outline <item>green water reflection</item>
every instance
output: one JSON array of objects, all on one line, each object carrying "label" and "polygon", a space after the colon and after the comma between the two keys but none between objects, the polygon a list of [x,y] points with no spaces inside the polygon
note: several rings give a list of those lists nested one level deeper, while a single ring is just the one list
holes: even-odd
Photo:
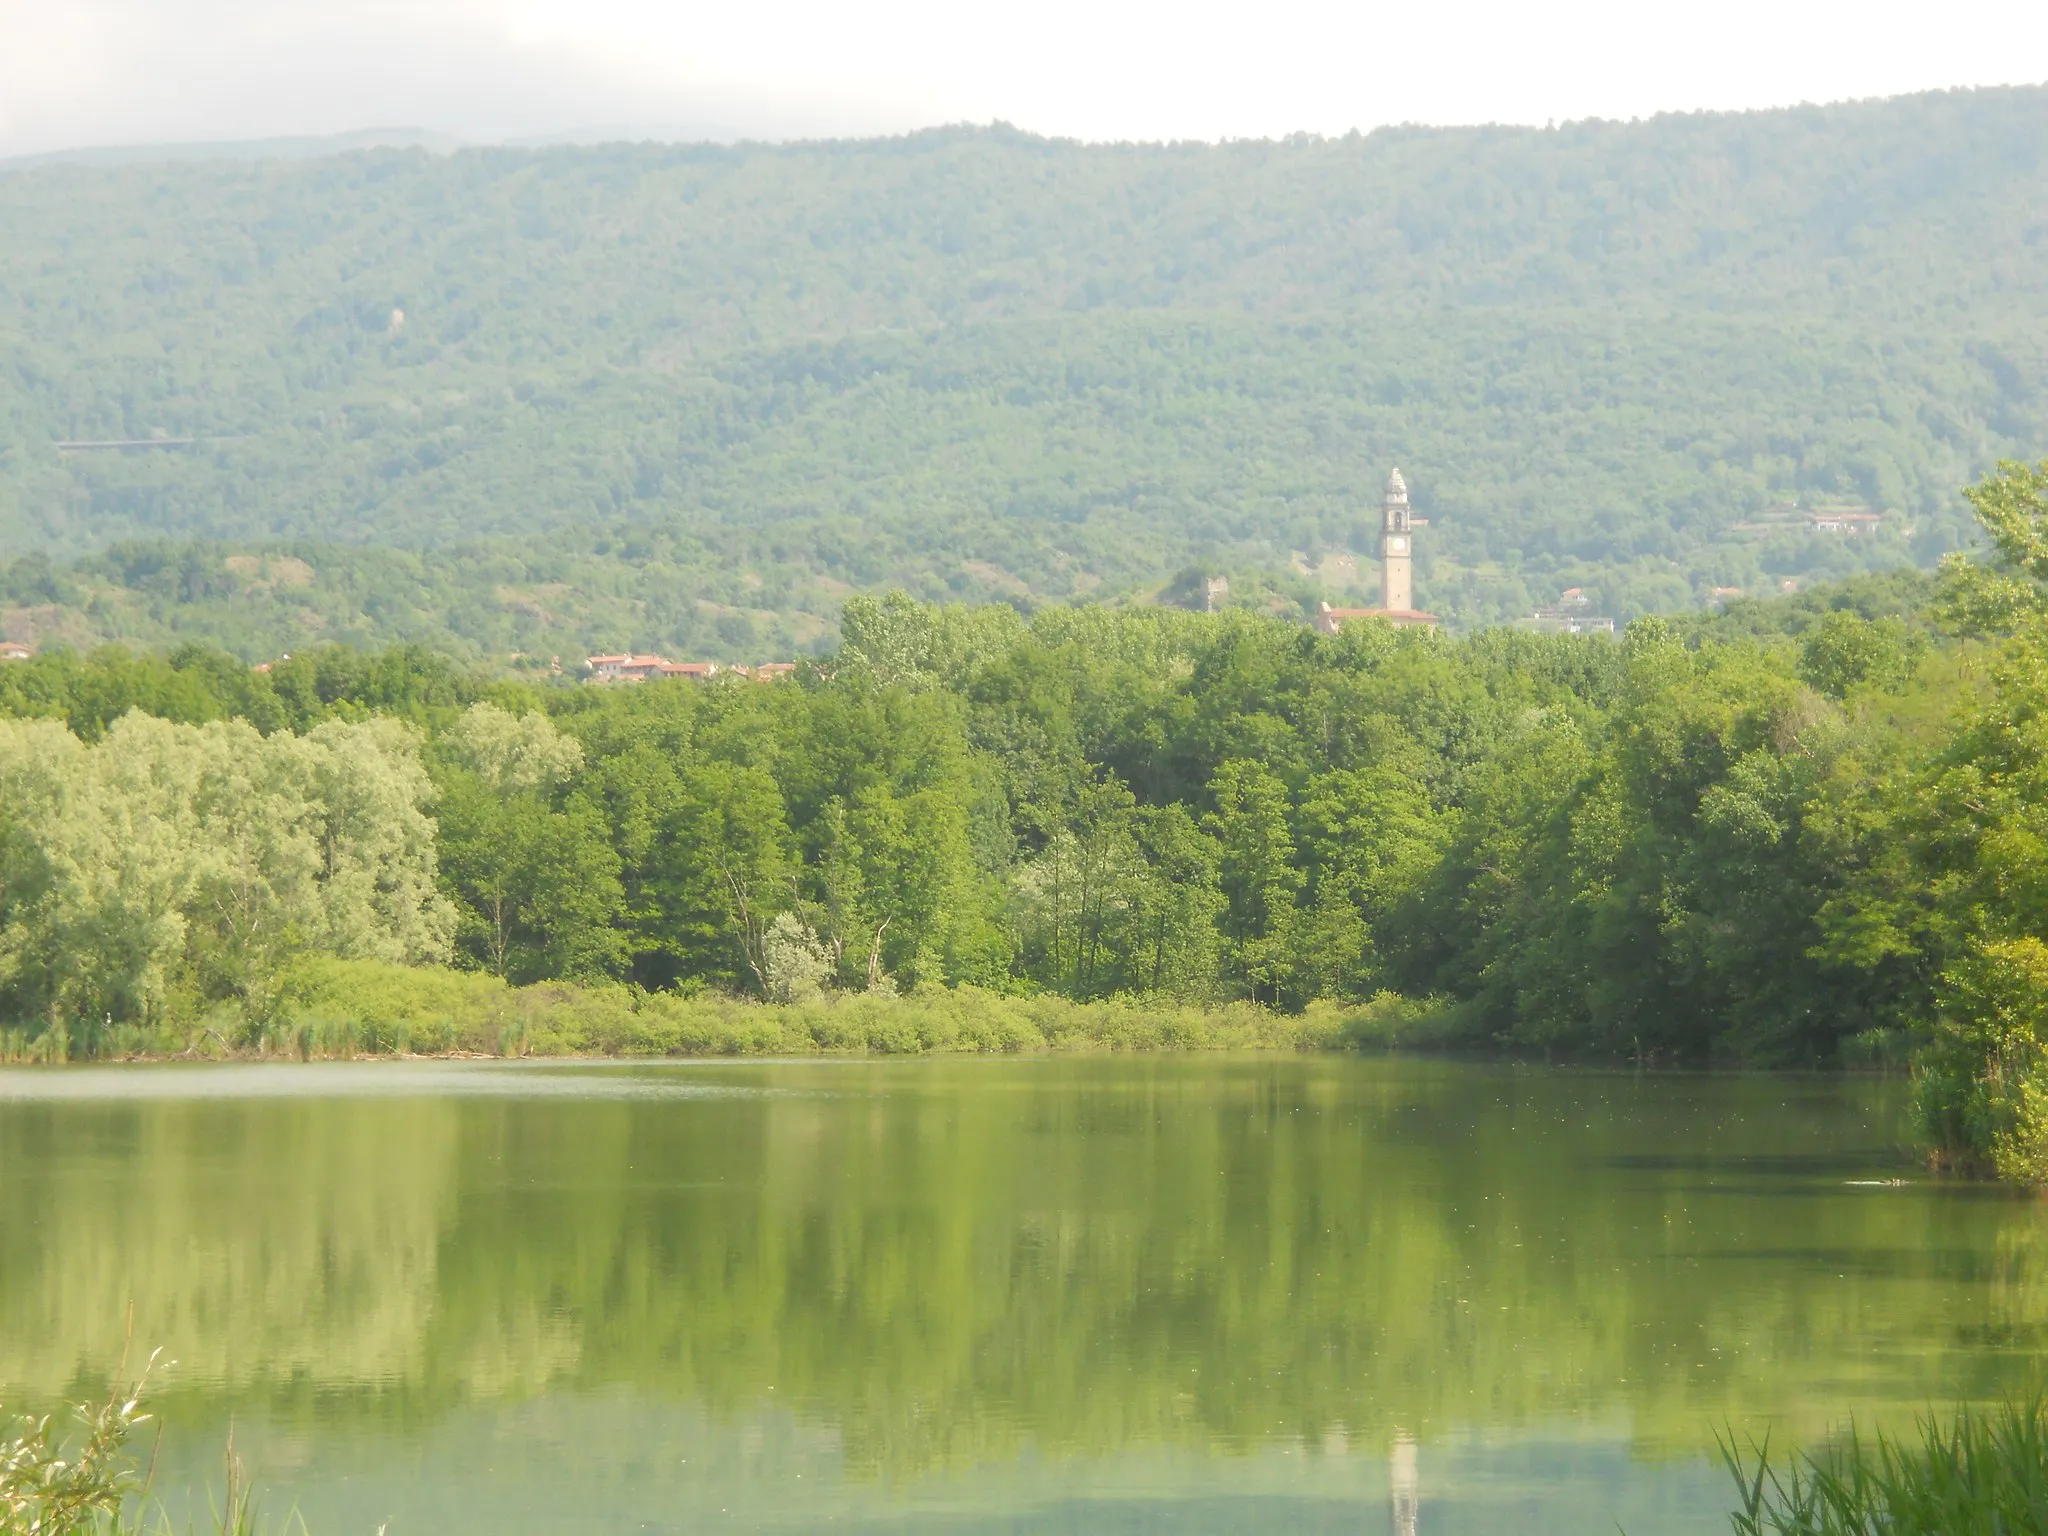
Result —
[{"label": "green water reflection", "polygon": [[1389,1528],[1388,1455],[1398,1433],[1417,1440],[1424,1530],[1549,1529],[1709,1530],[1720,1486],[1700,1457],[1722,1421],[1816,1432],[1845,1413],[1891,1415],[2031,1384],[2048,1320],[2048,1216],[2034,1200],[1927,1182],[1902,1148],[1897,1087],[1820,1079],[1644,1078],[1381,1061],[1231,1057],[658,1066],[373,1065],[0,1072],[0,1391],[14,1405],[77,1393],[115,1368],[131,1302],[137,1335],[177,1361],[162,1403],[179,1428],[170,1476],[187,1479],[232,1415],[265,1476],[332,1530],[808,1528],[822,1523],[963,1530]]}]

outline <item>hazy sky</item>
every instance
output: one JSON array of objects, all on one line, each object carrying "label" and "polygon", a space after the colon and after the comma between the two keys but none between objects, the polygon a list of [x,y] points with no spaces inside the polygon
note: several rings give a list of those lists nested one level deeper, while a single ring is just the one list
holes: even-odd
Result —
[{"label": "hazy sky", "polygon": [[0,0],[0,156],[73,146],[329,133],[372,126],[413,125],[473,140],[624,131],[672,136],[845,134],[1001,118],[1036,131],[1098,139],[1269,136],[1301,130],[1334,133],[1390,122],[1527,122],[1701,108],[1740,108],[2048,78],[2048,3],[2038,0],[1412,0],[1264,0],[1035,0],[1029,6],[930,0],[35,0]]}]

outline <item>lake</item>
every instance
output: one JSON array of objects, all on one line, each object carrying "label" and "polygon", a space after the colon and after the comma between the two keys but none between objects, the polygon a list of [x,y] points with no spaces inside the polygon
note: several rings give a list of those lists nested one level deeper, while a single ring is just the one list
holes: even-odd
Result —
[{"label": "lake", "polygon": [[119,1368],[130,1309],[137,1356],[161,1345],[162,1485],[203,1505],[229,1431],[278,1515],[296,1503],[314,1536],[453,1531],[1373,1532],[1726,1532],[1716,1429],[1816,1436],[1846,1415],[1905,1424],[1926,1405],[2026,1389],[2048,1333],[2048,1210],[2029,1196],[1931,1181],[1904,1143],[1903,1084],[1813,1077],[1631,1076],[1349,1057],[1147,1056],[656,1064],[393,1063],[0,1070],[0,1401],[16,1411],[86,1394]]}]

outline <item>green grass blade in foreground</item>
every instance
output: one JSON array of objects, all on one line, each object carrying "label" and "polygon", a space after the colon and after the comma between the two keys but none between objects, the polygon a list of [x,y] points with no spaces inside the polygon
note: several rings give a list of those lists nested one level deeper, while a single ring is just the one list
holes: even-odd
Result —
[{"label": "green grass blade in foreground", "polygon": [[1852,1425],[1846,1438],[1820,1451],[1773,1457],[1768,1436],[1743,1453],[1731,1433],[1718,1444],[1737,1487],[1737,1507],[1729,1516],[1736,1536],[2018,1536],[2022,1533],[2048,1533],[2048,1406],[2038,1394],[2023,1404],[2008,1404],[1989,1412],[1961,1406],[1945,1419],[1930,1414],[1918,1425],[1918,1443],[1878,1433],[1867,1441]]}]

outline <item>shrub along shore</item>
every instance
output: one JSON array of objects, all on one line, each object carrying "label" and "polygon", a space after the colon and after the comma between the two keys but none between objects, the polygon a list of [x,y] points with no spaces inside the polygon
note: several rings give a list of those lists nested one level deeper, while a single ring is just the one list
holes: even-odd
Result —
[{"label": "shrub along shore", "polygon": [[96,1034],[74,1041],[68,1032],[0,1030],[0,1061],[203,1059],[354,1059],[384,1056],[602,1057],[709,1057],[1229,1050],[1335,1050],[1427,1045],[1441,1038],[1441,1007],[1383,994],[1356,1004],[1319,1003],[1293,1014],[1242,1001],[1209,1005],[1131,998],[1079,1002],[1056,994],[1008,996],[972,986],[927,989],[909,995],[838,993],[778,1003],[724,992],[680,993],[554,981],[515,987],[489,974],[317,956],[292,967],[268,1019],[251,1021],[231,1006],[188,1020],[103,1025]]}]

